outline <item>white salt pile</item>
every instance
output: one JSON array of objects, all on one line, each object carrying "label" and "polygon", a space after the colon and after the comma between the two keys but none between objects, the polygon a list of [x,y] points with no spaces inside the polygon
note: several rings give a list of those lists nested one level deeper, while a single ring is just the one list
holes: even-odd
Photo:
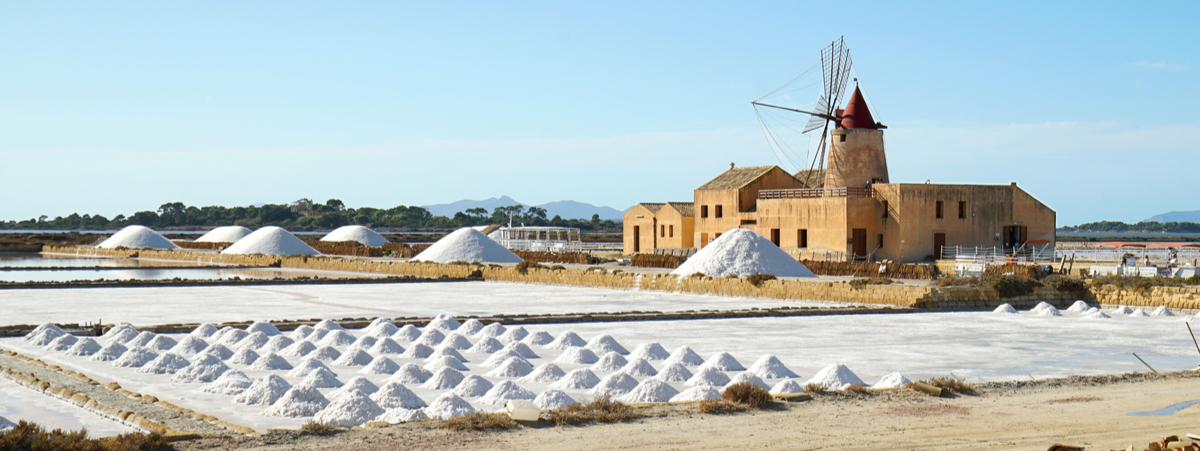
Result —
[{"label": "white salt pile", "polygon": [[249,349],[243,348],[235,353],[227,362],[230,363],[244,365],[248,365],[254,363],[259,358],[259,354]]},{"label": "white salt pile", "polygon": [[109,342],[112,342],[125,344],[131,341],[141,334],[135,329],[129,327],[119,330],[109,337],[108,338]]},{"label": "white salt pile", "polygon": [[338,427],[347,428],[363,424],[376,418],[384,413],[384,409],[379,406],[360,390],[355,389],[340,398],[337,398],[314,416],[313,422],[329,424]]},{"label": "white salt pile", "polygon": [[417,339],[421,336],[420,330],[411,324],[407,324],[400,328],[397,332],[392,335],[392,338],[403,341],[408,341],[410,342]]},{"label": "white salt pile", "polygon": [[520,342],[533,346],[544,346],[554,341],[554,337],[545,331],[537,331],[523,338]]},{"label": "white salt pile", "polygon": [[399,368],[388,380],[407,384],[416,384],[425,383],[432,375],[432,373],[412,363],[406,363]]},{"label": "white salt pile", "polygon": [[588,369],[584,368],[580,368],[569,372],[565,375],[559,381],[552,384],[552,388],[565,390],[582,389],[589,389],[594,387],[600,382],[600,378],[594,373]]},{"label": "white salt pile", "polygon": [[335,330],[337,331],[332,331],[326,335],[316,343],[320,346],[343,346],[351,344],[355,342],[355,337],[344,330]]},{"label": "white salt pile", "polygon": [[625,373],[631,376],[638,377],[654,376],[658,373],[644,358],[635,358],[622,367],[620,371]]},{"label": "white salt pile", "polygon": [[217,342],[229,346],[235,346],[242,340],[250,334],[243,330],[230,327],[223,329],[212,338]]},{"label": "white salt pile", "polygon": [[1053,305],[1043,301],[1038,303],[1035,307],[1030,310],[1030,313],[1038,313],[1048,308],[1053,308],[1057,310]]},{"label": "white salt pile", "polygon": [[872,388],[880,389],[887,388],[897,388],[906,386],[912,382],[900,373],[895,372],[884,376],[879,382],[872,386]]},{"label": "white salt pile", "polygon": [[254,384],[254,380],[250,378],[240,371],[234,370],[229,370],[201,390],[208,393],[224,395],[239,395]]},{"label": "white salt pile", "polygon": [[[139,334],[139,335],[125,344],[128,348],[142,347],[146,346],[150,341],[154,339],[157,334],[152,332],[146,331]],[[45,343],[33,343],[41,345]]]},{"label": "white salt pile", "polygon": [[260,348],[259,351],[267,353],[279,353],[296,342],[288,337],[281,335],[277,335],[270,338],[265,345]]},{"label": "white salt pile", "polygon": [[497,406],[503,406],[507,400],[528,400],[532,401],[536,398],[536,394],[519,386],[516,383],[506,380],[496,385],[485,393],[478,401],[483,404],[489,404]]},{"label": "white salt pile", "polygon": [[210,345],[200,337],[189,335],[180,340],[170,351],[185,356],[192,356],[201,352]]},{"label": "white salt pile", "polygon": [[699,401],[722,398],[722,392],[719,388],[709,385],[700,385],[683,391],[669,399],[670,402]]},{"label": "white salt pile", "polygon": [[431,371],[438,371],[439,369],[446,368],[454,369],[460,371],[470,371],[460,360],[450,356],[443,356],[432,360],[425,365],[424,366],[425,369]]},{"label": "white salt pile", "polygon": [[1116,314],[1127,315],[1131,313],[1133,311],[1126,306],[1122,305],[1109,312],[1112,314]]},{"label": "white salt pile", "polygon": [[302,378],[319,369],[329,369],[326,365],[317,359],[308,358],[301,361],[301,363],[286,374],[290,377],[297,377]]},{"label": "white salt pile", "polygon": [[993,313],[1010,314],[1015,314],[1019,312],[1010,304],[1005,303],[993,310]]},{"label": "white salt pile", "polygon": [[764,379],[772,379],[798,377],[797,375],[789,369],[775,356],[771,354],[766,354],[759,358],[747,371],[756,375]]},{"label": "white salt pile", "polygon": [[639,344],[631,353],[631,357],[644,359],[648,361],[653,361],[664,360],[670,357],[670,353],[666,351],[662,345],[656,342]]},{"label": "white salt pile", "polygon": [[45,346],[55,339],[67,334],[57,325],[50,323],[45,323],[37,327],[23,337],[25,341],[29,341],[33,344],[39,346]]},{"label": "white salt pile", "polygon": [[323,330],[328,331],[341,330],[345,330],[345,328],[335,321],[328,319],[323,319],[314,326],[314,330]]},{"label": "white salt pile", "polygon": [[194,358],[191,364],[175,373],[170,380],[177,382],[194,383],[201,382],[212,382],[222,374],[230,369],[226,364],[216,357],[209,355],[202,355]]},{"label": "white salt pile", "polygon": [[501,323],[492,323],[485,326],[474,335],[477,338],[497,338],[507,330]]},{"label": "white salt pile", "polygon": [[478,333],[484,326],[478,319],[472,318],[466,321],[462,322],[458,331],[465,334],[470,335],[474,335]]},{"label": "white salt pile", "polygon": [[629,363],[626,359],[616,352],[608,352],[601,357],[591,368],[594,371],[615,371],[620,369]]},{"label": "white salt pile", "polygon": [[331,346],[320,346],[306,357],[331,362],[341,357],[341,353]]},{"label": "white salt pile", "polygon": [[268,226],[259,229],[239,240],[220,253],[227,254],[252,254],[275,255],[320,255],[318,252],[291,233],[281,228],[273,226]]},{"label": "white salt pile", "polygon": [[426,358],[426,361],[431,361],[445,357],[449,357],[459,361],[460,362],[470,362],[463,355],[453,348],[443,344],[437,348],[435,350],[430,356]]},{"label": "white salt pile", "polygon": [[462,397],[473,397],[482,396],[493,388],[493,384],[483,377],[476,375],[470,375],[463,380],[452,392]]},{"label": "white salt pile", "polygon": [[1074,313],[1082,313],[1087,312],[1091,308],[1085,301],[1081,300],[1076,300],[1070,307],[1066,309],[1067,312]]},{"label": "white salt pile", "polygon": [[317,368],[308,374],[298,385],[316,388],[336,388],[344,385],[337,377],[335,373],[326,368]]},{"label": "white salt pile", "polygon": [[97,352],[94,353],[90,359],[94,361],[112,361],[117,359],[128,350],[125,346],[114,341],[106,345]]},{"label": "white salt pile", "polygon": [[158,357],[158,354],[152,350],[144,347],[135,347],[130,349],[119,358],[112,363],[113,367],[139,368],[143,366]]},{"label": "white salt pile", "polygon": [[51,341],[47,346],[48,349],[55,351],[63,351],[71,348],[74,344],[78,342],[78,338],[70,334],[65,334]]},{"label": "white salt pile", "polygon": [[1137,308],[1127,316],[1136,317],[1147,317],[1150,316],[1146,314],[1143,309],[1139,308]]},{"label": "white salt pile", "polygon": [[234,352],[223,345],[219,344],[212,344],[196,356],[210,355],[221,360],[227,360],[233,356]]},{"label": "white salt pile", "polygon": [[66,351],[66,354],[72,356],[90,356],[101,350],[102,346],[92,338],[85,337],[80,339]]},{"label": "white salt pile", "polygon": [[1052,306],[1048,305],[1046,307],[1038,311],[1034,312],[1036,316],[1045,317],[1060,317],[1062,316],[1058,309]]},{"label": "white salt pile", "polygon": [[667,359],[665,363],[677,363],[686,366],[695,366],[704,364],[704,360],[688,346],[679,346]]},{"label": "white salt pile", "polygon": [[512,343],[520,341],[529,335],[528,331],[524,327],[518,326],[519,327],[509,329],[498,337],[498,340],[505,343]]},{"label": "white salt pile", "polygon": [[349,394],[353,391],[357,390],[368,395],[376,393],[380,388],[366,378],[362,377],[354,377],[349,380],[341,387],[328,393],[327,399],[339,399]]},{"label": "white salt pile", "polygon": [[251,230],[245,227],[239,226],[222,226],[211,230],[195,240],[195,242],[233,243],[235,243],[241,239],[251,234]]},{"label": "white salt pile", "polygon": [[374,358],[364,350],[357,348],[352,348],[337,359],[332,362],[334,365],[343,366],[364,366],[370,363]]},{"label": "white salt pile", "polygon": [[447,331],[455,331],[462,325],[451,315],[442,313],[437,315],[427,324],[426,329],[434,328],[435,329],[441,329]]},{"label": "white salt pile", "polygon": [[504,348],[504,345],[495,338],[488,337],[480,340],[467,350],[468,353],[490,354]]},{"label": "white salt pile", "polygon": [[420,344],[430,346],[435,346],[440,344],[445,339],[445,335],[437,329],[426,329],[419,338],[413,344]]},{"label": "white salt pile", "polygon": [[426,407],[426,403],[414,393],[399,382],[388,382],[375,393],[371,397],[379,406],[388,409],[418,409]]},{"label": "white salt pile", "polygon": [[526,359],[536,359],[540,357],[530,348],[526,344],[519,342],[511,342],[504,348],[517,354]]},{"label": "white salt pile", "polygon": [[247,332],[253,334],[253,333],[260,332],[270,337],[281,335],[281,333],[278,328],[268,321],[260,321],[262,320],[253,322],[246,330]]},{"label": "white salt pile", "polygon": [[659,380],[653,379],[645,379],[632,390],[628,393],[618,398],[618,401],[629,403],[643,403],[666,402],[675,396],[679,395],[679,391],[668,384]]},{"label": "white salt pile", "polygon": [[1153,310],[1150,316],[1159,317],[1171,317],[1176,316],[1165,306],[1160,306]]},{"label": "white salt pile", "polygon": [[724,371],[744,371],[745,369],[734,357],[726,352],[720,352],[712,356],[701,365],[702,369],[706,367],[712,368]]},{"label": "white salt pile", "polygon": [[452,333],[439,345],[459,350],[465,350],[470,349],[473,345],[468,338],[458,333]]},{"label": "white salt pile", "polygon": [[801,393],[806,389],[798,382],[792,379],[787,379],[778,383],[768,391],[772,394],[778,394]]},{"label": "white salt pile", "polygon": [[267,409],[263,411],[262,415],[268,416],[291,417],[305,417],[314,415],[328,405],[329,401],[314,387],[302,386],[297,386],[290,389]]},{"label": "white salt pile", "polygon": [[447,392],[435,399],[429,406],[424,409],[424,413],[430,418],[443,419],[448,419],[455,416],[466,415],[475,413],[475,409],[466,401],[457,395],[451,392]]},{"label": "white salt pile", "polygon": [[320,241],[331,242],[337,242],[354,241],[369,247],[380,247],[390,242],[387,239],[369,228],[359,225],[348,225],[336,229],[320,239]]},{"label": "white salt pile", "polygon": [[1097,308],[1093,308],[1082,316],[1086,318],[1097,319],[1110,319],[1111,317],[1103,312]]},{"label": "white salt pile", "polygon": [[255,381],[237,396],[233,400],[234,403],[250,405],[272,405],[293,387],[281,377],[271,374]]},{"label": "white salt pile", "polygon": [[358,372],[361,374],[373,375],[394,374],[399,369],[399,365],[390,359],[383,356],[379,356],[374,359],[362,369]]},{"label": "white salt pile", "polygon": [[584,347],[588,343],[573,331],[564,331],[549,344],[544,347],[550,349],[564,350],[569,348]]},{"label": "white salt pile", "polygon": [[374,355],[391,355],[400,354],[405,351],[403,347],[398,344],[395,340],[386,337],[379,340],[369,348],[368,352]]},{"label": "white salt pile", "polygon": [[167,352],[160,355],[156,358],[140,368],[135,372],[146,374],[171,374],[178,370],[187,367],[190,363],[187,359],[171,352]]},{"label": "white salt pile", "polygon": [[711,367],[702,367],[691,377],[683,385],[690,386],[708,385],[719,386],[724,386],[730,382],[730,378],[722,371]]},{"label": "white salt pile", "polygon": [[317,349],[317,346],[307,341],[298,341],[283,349],[280,353],[282,355],[292,357],[304,357],[311,353]]},{"label": "white salt pile", "polygon": [[289,370],[293,369],[292,365],[284,358],[274,353],[268,353],[261,356],[248,368],[254,370],[268,371],[271,370]]},{"label": "white salt pile", "polygon": [[654,378],[667,382],[683,382],[693,377],[693,374],[684,366],[678,363],[671,363],[664,366]]},{"label": "white salt pile", "polygon": [[210,323],[204,323],[199,326],[189,333],[189,335],[194,337],[201,338],[206,338],[210,337],[218,331],[218,329],[214,324]]},{"label": "white salt pile", "polygon": [[300,325],[292,331],[289,335],[289,337],[295,340],[303,340],[315,330],[315,328],[309,325]]},{"label": "white salt pile", "polygon": [[430,418],[420,409],[411,409],[396,408],[388,410],[375,421],[382,421],[394,424],[427,419]]},{"label": "white salt pile", "polygon": [[590,364],[597,363],[600,359],[592,351],[585,348],[566,348],[568,349],[553,361],[557,363],[568,364]]},{"label": "white salt pile", "polygon": [[864,382],[847,367],[840,363],[835,363],[824,368],[805,384],[815,384],[822,387],[827,390],[841,390],[855,384],[861,384]]},{"label": "white salt pile", "polygon": [[488,368],[494,368],[501,365],[508,359],[514,357],[524,359],[524,357],[519,353],[510,349],[505,348],[492,354],[489,358],[484,361],[481,365]]},{"label": "white salt pile", "polygon": [[132,225],[124,228],[96,246],[97,248],[113,249],[121,247],[132,249],[140,249],[144,248],[157,249],[179,249],[179,247],[157,232],[144,226],[138,225]]},{"label": "white salt pile", "polygon": [[166,351],[172,349],[177,343],[175,339],[162,335],[158,335],[148,342],[146,346],[147,348],[158,351]]},{"label": "white salt pile", "polygon": [[518,263],[523,260],[515,254],[478,231],[471,228],[462,228],[447,235],[416,256],[411,260],[439,263],[450,263],[458,261],[489,263]]},{"label": "white salt pile", "polygon": [[553,363],[547,362],[536,367],[527,375],[519,380],[521,383],[543,383],[547,384],[555,382],[561,379],[566,374],[561,368]]},{"label": "white salt pile", "polygon": [[460,372],[452,368],[443,368],[439,369],[424,383],[420,387],[425,389],[438,390],[444,390],[454,388],[463,381],[464,375]]},{"label": "white salt pile", "polygon": [[637,387],[638,383],[634,378],[626,374],[619,372],[615,372],[602,379],[590,392],[592,394],[596,396],[607,394],[614,396],[624,395]]},{"label": "white salt pile", "polygon": [[381,338],[389,337],[399,331],[399,328],[390,321],[382,318],[379,318],[364,330],[365,335]]},{"label": "white salt pile", "polygon": [[733,274],[743,277],[758,273],[765,274],[772,274],[778,277],[816,277],[808,268],[782,250],[767,238],[751,230],[738,228],[728,231],[704,247],[678,267],[671,274],[685,277],[697,273],[702,273],[708,276],[723,277]]},{"label": "white salt pile", "polygon": [[6,418],[0,416],[0,432],[6,431],[14,428],[18,425],[12,422]]},{"label": "white salt pile", "polygon": [[739,374],[732,378],[730,382],[723,387],[727,389],[732,385],[740,383],[749,383],[764,389],[769,389],[770,387],[766,382],[755,374],[747,371]]},{"label": "white salt pile", "polygon": [[594,338],[585,346],[594,352],[598,355],[604,355],[610,352],[615,352],[621,355],[627,355],[630,353],[611,336],[607,334],[603,334]]},{"label": "white salt pile", "polygon": [[522,358],[518,357],[510,357],[504,361],[501,365],[485,374],[490,377],[501,378],[518,378],[528,375],[532,372],[533,366],[529,362]]},{"label": "white salt pile", "polygon": [[569,407],[577,402],[564,392],[557,390],[547,390],[538,395],[534,400],[534,404],[540,409],[545,410],[560,409]]},{"label": "white salt pile", "polygon": [[[110,328],[101,335],[100,339],[112,339],[119,333],[126,330],[132,330],[136,332],[138,331],[127,323],[123,323]],[[40,332],[40,330],[53,326],[61,331],[62,330],[52,323],[48,323],[41,325],[34,329],[33,333]]]}]

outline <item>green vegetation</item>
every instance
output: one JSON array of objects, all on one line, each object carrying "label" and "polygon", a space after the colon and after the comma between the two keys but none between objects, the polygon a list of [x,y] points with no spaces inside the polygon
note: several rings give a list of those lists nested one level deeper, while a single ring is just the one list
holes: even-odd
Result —
[{"label": "green vegetation", "polygon": [[201,228],[230,225],[239,225],[251,228],[266,226],[278,226],[293,230],[332,229],[346,225],[355,224],[376,228],[405,229],[454,229],[460,227],[508,223],[511,212],[513,222],[531,226],[555,226],[597,231],[619,231],[621,225],[611,220],[602,221],[594,214],[591,220],[547,218],[545,208],[517,206],[498,207],[489,215],[482,207],[455,214],[452,218],[434,216],[425,209],[417,206],[401,206],[385,209],[366,207],[348,209],[340,199],[330,199],[322,204],[306,199],[301,199],[286,205],[268,204],[256,207],[188,206],[178,202],[162,204],[156,211],[140,211],[129,216],[119,215],[111,219],[99,215],[77,214],[50,219],[46,216],[22,221],[0,221],[0,229],[45,230],[102,230],[117,229],[130,225],[141,225],[160,230]]},{"label": "green vegetation", "polygon": [[453,417],[442,422],[438,427],[455,431],[468,431],[513,429],[520,425],[506,413],[487,413],[477,412],[470,414]]},{"label": "green vegetation", "polygon": [[597,399],[585,404],[573,404],[565,408],[550,410],[548,414],[550,422],[558,426],[569,425],[575,425],[594,422],[612,422],[623,421],[640,418],[645,416],[633,408],[621,402],[612,400],[606,393]]},{"label": "green vegetation", "polygon": [[1195,233],[1200,232],[1200,224],[1189,222],[1172,222],[1162,223],[1153,221],[1130,224],[1118,221],[1101,221],[1099,222],[1087,223],[1076,226],[1065,226],[1058,229],[1058,231],[1069,232],[1142,232],[1167,233],[1174,232]]},{"label": "green vegetation", "polygon": [[1112,285],[1120,289],[1136,291],[1147,291],[1155,287],[1176,287],[1200,285],[1200,275],[1195,276],[1185,279],[1170,277],[1146,277],[1115,275],[1097,277],[1091,280],[1092,287],[1099,287],[1107,285]]}]

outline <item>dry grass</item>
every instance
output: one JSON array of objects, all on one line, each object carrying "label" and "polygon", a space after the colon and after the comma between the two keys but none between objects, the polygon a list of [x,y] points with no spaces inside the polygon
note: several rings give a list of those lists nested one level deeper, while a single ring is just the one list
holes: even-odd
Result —
[{"label": "dry grass", "polygon": [[536,262],[526,260],[517,264],[515,268],[520,274],[527,274],[529,269],[546,269],[547,267]]},{"label": "dry grass", "polygon": [[505,413],[485,413],[477,412],[472,414],[453,417],[443,422],[437,427],[457,431],[501,430],[508,429],[512,429],[518,427],[518,423]]},{"label": "dry grass", "polygon": [[75,431],[65,431],[58,429],[47,431],[39,425],[22,420],[14,428],[0,433],[0,450],[28,450],[32,451],[49,450],[88,451],[161,451],[174,450],[173,446],[168,443],[163,436],[155,433],[134,433],[122,434],[112,438],[102,438],[98,439],[88,438],[86,429]]},{"label": "dry grass", "polygon": [[843,390],[850,392],[862,394],[871,394],[862,382],[858,382],[847,387]]},{"label": "dry grass", "polygon": [[700,412],[708,414],[724,414],[737,412],[745,410],[747,407],[743,404],[723,399],[709,399],[701,402],[698,407]]},{"label": "dry grass", "polygon": [[309,420],[300,427],[301,431],[308,434],[322,436],[332,434],[340,429],[328,423],[318,422],[311,420]]},{"label": "dry grass", "polygon": [[1047,404],[1077,403],[1086,402],[1100,401],[1103,399],[1098,397],[1092,396],[1085,397],[1073,397],[1067,398],[1057,399],[1046,401]]},{"label": "dry grass", "polygon": [[851,280],[849,283],[853,288],[858,289],[870,285],[889,285],[894,283],[893,279],[881,277],[871,277],[869,278],[860,278]]},{"label": "dry grass", "polygon": [[641,418],[642,414],[626,404],[612,400],[610,396],[606,395],[585,404],[575,404],[563,409],[557,409],[549,411],[549,420],[556,425],[575,425],[593,422],[613,422]]},{"label": "dry grass", "polygon": [[808,383],[804,388],[804,393],[814,394],[818,394],[825,393],[826,389],[821,385],[813,383]]},{"label": "dry grass", "polygon": [[767,390],[748,382],[744,382],[729,386],[724,392],[722,396],[725,400],[742,404],[752,408],[762,408],[771,403],[773,398]]},{"label": "dry grass", "polygon": [[885,408],[884,411],[889,415],[911,417],[924,417],[944,415],[967,415],[971,412],[969,408],[960,406],[937,403],[935,404],[893,406]]},{"label": "dry grass", "polygon": [[921,382],[946,390],[947,389],[960,394],[974,394],[975,390],[971,385],[952,377],[942,377],[938,378],[932,378]]},{"label": "dry grass", "polygon": [[775,280],[776,276],[772,274],[764,274],[756,273],[751,275],[746,278],[749,283],[754,286],[758,287],[764,282],[770,280]]}]

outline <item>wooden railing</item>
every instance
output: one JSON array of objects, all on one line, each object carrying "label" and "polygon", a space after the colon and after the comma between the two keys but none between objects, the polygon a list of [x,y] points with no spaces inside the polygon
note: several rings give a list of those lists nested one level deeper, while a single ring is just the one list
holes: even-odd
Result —
[{"label": "wooden railing", "polygon": [[873,190],[870,188],[859,188],[839,187],[837,188],[821,188],[787,189],[759,190],[759,194],[758,199],[781,199],[804,198],[847,197],[857,197],[866,198],[873,197]]}]

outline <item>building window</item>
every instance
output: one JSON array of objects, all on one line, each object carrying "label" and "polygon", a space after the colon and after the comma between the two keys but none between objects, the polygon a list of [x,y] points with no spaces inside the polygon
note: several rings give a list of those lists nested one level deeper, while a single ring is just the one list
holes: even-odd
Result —
[{"label": "building window", "polygon": [[839,141],[841,142],[845,142],[846,140],[846,136],[847,135],[843,134],[839,136]]},{"label": "building window", "polygon": [[702,207],[701,205],[701,218],[708,218],[708,207],[707,205],[703,205]]},{"label": "building window", "polygon": [[943,212],[943,201],[936,201],[936,219],[940,219],[944,217]]},{"label": "building window", "polygon": [[673,225],[669,225],[668,228],[669,233],[669,237],[673,238]]},{"label": "building window", "polygon": [[958,204],[958,215],[959,219],[965,219],[966,215],[965,216],[966,210],[966,202],[964,201],[959,201]]},{"label": "building window", "polygon": [[723,216],[723,206],[718,204],[715,208],[715,217],[718,218],[722,218]]},{"label": "building window", "polygon": [[808,248],[808,234],[807,229],[798,229],[798,248]]},{"label": "building window", "polygon": [[664,225],[660,225],[660,237],[665,237],[666,235],[666,226]]},{"label": "building window", "polygon": [[882,200],[882,218],[886,218],[885,219],[889,217],[889,205],[888,201],[884,200],[883,202]]}]

